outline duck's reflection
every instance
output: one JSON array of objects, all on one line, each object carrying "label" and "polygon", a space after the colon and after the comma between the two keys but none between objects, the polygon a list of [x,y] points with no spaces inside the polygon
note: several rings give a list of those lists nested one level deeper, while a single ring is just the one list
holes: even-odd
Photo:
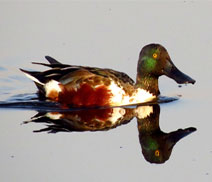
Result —
[{"label": "duck's reflection", "polygon": [[153,163],[163,163],[168,160],[171,154],[172,150],[174,146],[179,140],[197,130],[195,128],[191,127],[184,129],[178,129],[178,130],[167,133],[161,131],[159,124],[160,106],[158,105],[153,105],[151,106],[144,106],[137,108],[137,120],[139,135],[139,139],[141,146],[143,155],[148,162]]},{"label": "duck's reflection", "polygon": [[[71,132],[74,131],[100,131],[109,130],[118,126],[124,124],[128,123],[134,116],[133,109],[117,108],[108,108],[106,109],[93,109],[81,110],[65,112],[50,112],[44,113],[40,112],[32,118],[31,122],[48,123],[46,128],[39,130],[33,131],[35,132],[39,132],[46,131],[50,133],[55,133],[63,131]],[[24,122],[27,123],[29,122]]]},{"label": "duck's reflection", "polygon": [[47,132],[54,133],[64,131],[68,132],[77,131],[99,131],[108,130],[129,122],[135,117],[137,118],[137,123],[139,135],[139,139],[142,150],[144,157],[148,162],[153,163],[163,163],[168,160],[171,154],[174,145],[181,139],[191,133],[195,131],[196,129],[192,127],[184,129],[180,129],[167,133],[162,132],[159,125],[160,106],[156,104],[155,105],[141,106],[134,108],[122,108],[124,107],[101,109],[93,109],[83,110],[64,112],[52,112],[44,113],[40,112],[32,118],[30,122],[37,122],[46,123],[47,127],[43,129],[37,130],[34,132]]}]

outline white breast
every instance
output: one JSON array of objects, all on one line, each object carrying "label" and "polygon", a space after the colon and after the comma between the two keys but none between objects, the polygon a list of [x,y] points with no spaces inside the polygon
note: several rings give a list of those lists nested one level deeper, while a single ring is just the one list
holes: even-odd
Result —
[{"label": "white breast", "polygon": [[125,105],[135,104],[139,103],[143,103],[149,101],[150,101],[155,98],[155,96],[149,92],[143,89],[138,88],[136,89],[135,90],[131,96],[127,95],[129,94],[127,93],[113,81],[112,81],[109,87],[113,96],[112,95],[111,101],[112,105],[116,106]]}]

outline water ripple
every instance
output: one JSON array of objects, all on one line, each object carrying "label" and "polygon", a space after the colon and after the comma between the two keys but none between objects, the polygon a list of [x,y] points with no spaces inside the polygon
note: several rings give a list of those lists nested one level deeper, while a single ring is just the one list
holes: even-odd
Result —
[{"label": "water ripple", "polygon": [[[25,109],[41,111],[71,111],[75,110],[90,109],[88,108],[66,108],[58,103],[50,101],[43,100],[39,100],[39,99],[36,94],[18,94],[10,97],[5,101],[0,101],[0,108],[13,109]],[[138,106],[150,105],[155,104],[159,104],[171,102],[175,101],[179,99],[179,97],[172,97],[160,96],[158,99],[150,102],[143,103],[131,105],[122,106],[122,107],[129,108],[134,108]],[[97,109],[107,108],[109,107],[94,107]],[[114,105],[113,108],[115,107]],[[121,106],[116,106],[119,107]]]}]

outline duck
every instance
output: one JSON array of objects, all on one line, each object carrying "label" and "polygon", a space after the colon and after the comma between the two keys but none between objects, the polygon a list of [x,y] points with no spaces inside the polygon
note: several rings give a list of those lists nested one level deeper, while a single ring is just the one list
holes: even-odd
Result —
[{"label": "duck", "polygon": [[34,82],[38,89],[39,96],[49,101],[60,103],[62,105],[70,107],[99,107],[132,105],[134,104],[145,103],[156,99],[160,94],[158,83],[159,76],[165,75],[174,80],[179,84],[187,84],[189,83],[194,84],[195,80],[182,72],[175,66],[170,57],[167,50],[162,45],[154,43],[152,43],[143,47],[140,52],[137,67],[137,71],[136,82],[125,73],[111,69],[94,67],[63,64],[50,56],[44,56],[50,64],[34,62],[31,63],[36,64],[49,67],[50,68],[43,72],[37,71],[29,71],[22,69],[20,69],[24,74]]}]

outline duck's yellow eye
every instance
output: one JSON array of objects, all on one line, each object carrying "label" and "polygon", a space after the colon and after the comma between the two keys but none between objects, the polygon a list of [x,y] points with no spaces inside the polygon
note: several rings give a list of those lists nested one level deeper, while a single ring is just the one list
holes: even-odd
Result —
[{"label": "duck's yellow eye", "polygon": [[158,54],[157,53],[153,53],[153,55],[152,55],[155,60],[158,56]]},{"label": "duck's yellow eye", "polygon": [[158,150],[155,151],[155,156],[159,157],[158,156],[160,155],[160,151]]}]

